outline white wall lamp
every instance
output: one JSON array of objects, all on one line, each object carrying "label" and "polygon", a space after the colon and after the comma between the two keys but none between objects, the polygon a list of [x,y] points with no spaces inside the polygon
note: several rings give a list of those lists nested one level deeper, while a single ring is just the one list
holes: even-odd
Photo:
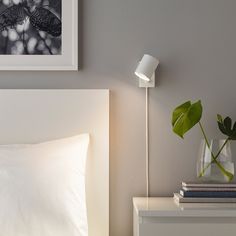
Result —
[{"label": "white wall lamp", "polygon": [[145,54],[142,59],[139,63],[135,71],[135,75],[139,78],[139,87],[144,88],[146,88],[146,156],[146,197],[149,197],[149,98],[149,93],[148,88],[153,87],[155,87],[155,73],[156,69],[159,64],[159,60],[150,55]]}]

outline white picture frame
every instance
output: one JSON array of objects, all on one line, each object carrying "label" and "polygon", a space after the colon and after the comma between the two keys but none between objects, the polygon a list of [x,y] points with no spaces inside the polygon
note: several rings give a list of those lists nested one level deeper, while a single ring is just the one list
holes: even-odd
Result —
[{"label": "white picture frame", "polygon": [[0,70],[7,71],[73,71],[78,70],[78,0],[61,0],[62,2],[62,49],[60,55],[0,55]]}]

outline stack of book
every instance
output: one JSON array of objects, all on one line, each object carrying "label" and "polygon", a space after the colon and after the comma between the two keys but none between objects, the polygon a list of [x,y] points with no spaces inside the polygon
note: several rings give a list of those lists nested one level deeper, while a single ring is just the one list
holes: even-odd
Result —
[{"label": "stack of book", "polygon": [[183,182],[182,184],[182,188],[179,193],[174,193],[174,200],[178,203],[236,203],[236,184],[232,183],[233,184],[226,184],[204,183],[194,183],[188,182],[190,183]]}]

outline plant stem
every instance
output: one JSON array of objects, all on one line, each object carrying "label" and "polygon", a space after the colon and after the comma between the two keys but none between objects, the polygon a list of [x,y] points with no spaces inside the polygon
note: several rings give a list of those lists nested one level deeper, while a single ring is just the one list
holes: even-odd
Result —
[{"label": "plant stem", "polygon": [[213,159],[214,161],[215,157],[210,147],[210,145],[207,137],[203,127],[200,121],[199,124],[199,125],[204,137],[206,143],[209,150],[210,150],[212,159]]},{"label": "plant stem", "polygon": [[215,163],[217,165],[224,175],[228,177],[229,181],[233,179],[233,175],[224,168],[217,160],[221,152],[229,140],[229,138],[226,139],[226,140],[218,152],[216,156],[215,157],[210,147],[210,145],[205,132],[203,127],[200,121],[199,124],[199,125],[204,137],[206,144],[208,148],[211,153],[211,155],[212,159],[210,163],[207,164],[207,166],[205,166],[199,175],[199,177],[202,177],[207,169],[208,169],[211,164]]},{"label": "plant stem", "polygon": [[221,152],[229,140],[230,139],[227,139],[222,146],[218,152],[216,156],[214,156],[214,155],[210,149],[210,147],[207,143],[208,148],[211,152],[211,154],[213,158],[213,160],[209,163],[208,164],[205,168],[206,169],[212,164],[215,162],[217,164],[218,163],[217,159],[219,156]]},{"label": "plant stem", "polygon": [[49,54],[53,55],[51,48],[47,45],[46,40],[42,37],[38,31],[39,30],[36,30],[37,32],[38,37],[43,41],[45,46],[48,50]]},{"label": "plant stem", "polygon": [[4,53],[2,54],[7,54],[8,49],[9,37],[9,32],[7,28],[7,35],[5,41],[4,49]]},{"label": "plant stem", "polygon": [[26,22],[24,24],[22,36],[23,45],[24,49],[24,54],[29,54],[26,42],[25,37],[25,25],[27,21],[26,19]]},{"label": "plant stem", "polygon": [[204,168],[199,176],[202,177],[204,173],[209,166],[215,162],[219,167],[220,169],[224,168],[217,160],[217,159],[219,156],[221,152],[227,143],[228,143],[229,139],[228,137],[220,149],[217,154],[214,158],[209,164],[208,162],[208,165]]},{"label": "plant stem", "polygon": [[219,158],[217,157],[219,156],[221,152],[224,148],[230,139],[229,136],[225,141],[224,143],[218,152],[215,158]]}]

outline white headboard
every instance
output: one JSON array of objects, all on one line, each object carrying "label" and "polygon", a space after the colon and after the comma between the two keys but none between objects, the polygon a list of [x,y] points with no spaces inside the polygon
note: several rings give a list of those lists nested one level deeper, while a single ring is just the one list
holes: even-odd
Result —
[{"label": "white headboard", "polygon": [[91,134],[91,139],[87,170],[86,188],[88,212],[89,232],[89,236],[109,236],[109,90],[0,90],[0,144],[19,143],[35,143],[58,138],[67,137],[81,133],[87,132]]}]

